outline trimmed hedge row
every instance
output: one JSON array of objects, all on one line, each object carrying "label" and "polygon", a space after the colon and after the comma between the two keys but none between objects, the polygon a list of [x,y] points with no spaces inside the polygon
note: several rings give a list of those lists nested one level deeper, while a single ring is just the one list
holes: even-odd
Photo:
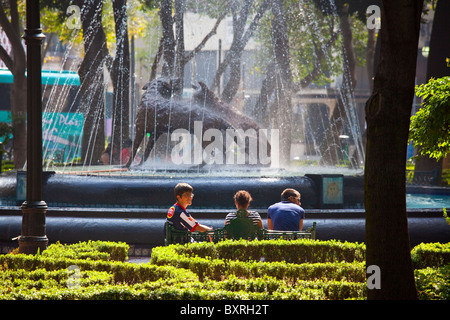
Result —
[{"label": "trimmed hedge row", "polygon": [[112,275],[106,272],[90,271],[81,271],[80,276],[80,286],[74,289],[68,288],[66,284],[68,277],[66,270],[48,271],[44,269],[39,269],[27,272],[23,270],[13,271],[5,271],[0,279],[0,293],[3,299],[154,299],[266,299],[307,299],[311,300],[322,299],[338,299],[364,297],[365,287],[364,283],[358,283],[331,281],[301,281],[294,285],[285,282],[268,276],[256,279],[241,279],[235,276],[231,276],[227,279],[221,282],[214,281],[209,279],[204,282],[194,280],[187,282],[180,282],[176,280],[160,279],[156,281],[148,281],[133,284],[115,283]]},{"label": "trimmed hedge row", "polygon": [[419,298],[423,300],[450,300],[450,263],[445,266],[437,268],[433,268],[429,267],[424,269],[418,269],[414,271],[416,286],[419,294]]},{"label": "trimmed hedge row", "polygon": [[27,300],[33,299],[40,300],[142,300],[153,299],[176,300],[266,300],[272,299],[275,300],[321,300],[327,298],[321,290],[302,288],[288,292],[275,292],[271,294],[254,292],[235,291],[202,289],[201,287],[191,286],[188,284],[178,284],[154,288],[142,284],[131,286],[120,284],[114,285],[99,285],[87,287],[83,287],[79,289],[64,289],[56,287],[46,288],[39,290],[23,290],[7,293],[2,293],[2,298],[6,299]]},{"label": "trimmed hedge row", "polygon": [[84,259],[91,260],[99,260],[106,261],[110,260],[123,262],[127,259],[129,247],[126,243],[121,242],[99,241],[90,241],[86,242],[81,242],[67,245],[64,245],[58,242],[49,246],[47,249],[42,252],[42,256],[46,257],[57,258]]},{"label": "trimmed hedge row", "polygon": [[325,279],[330,280],[335,279],[356,282],[365,282],[364,262],[365,258],[365,248],[364,244],[332,241],[321,241],[306,239],[290,240],[250,241],[243,240],[235,241],[223,241],[216,244],[212,243],[193,243],[186,245],[173,245],[165,247],[157,247],[152,250],[151,263],[158,265],[170,265],[191,270],[197,274],[201,280],[208,278],[221,281],[231,275],[247,278],[258,277],[267,275],[295,283],[298,280]]},{"label": "trimmed hedge row", "polygon": [[148,281],[156,281],[161,278],[175,279],[178,281],[195,281],[199,279],[194,273],[188,270],[184,270],[171,266],[158,266],[151,264],[136,264],[113,261],[98,261],[78,259],[58,258],[51,258],[38,255],[15,254],[13,255],[9,254],[7,255],[0,255],[0,269],[13,270],[22,270],[26,272],[34,271],[38,269],[44,269],[47,271],[58,271],[65,270],[74,265],[79,267],[81,271],[99,271],[111,273],[115,283],[121,282],[129,284],[138,283]]},{"label": "trimmed hedge row", "polygon": [[220,281],[232,275],[245,278],[259,277],[266,275],[294,283],[298,280],[318,279],[329,280],[335,279],[344,280],[355,282],[365,282],[365,262],[347,262],[307,263],[297,264],[284,262],[238,261],[206,257],[192,256],[185,254],[178,254],[176,249],[170,246],[154,248],[152,252],[151,263],[160,266],[168,265],[191,270],[199,276],[200,280],[208,278]]},{"label": "trimmed hedge row", "polygon": [[[196,243],[153,248],[151,263],[137,264],[122,262],[127,259],[128,245],[123,243],[101,242],[84,242],[70,245],[52,244],[40,255],[9,254],[0,256],[0,299],[182,299],[186,300],[201,299],[231,299],[235,300],[250,299],[266,300],[277,299],[364,299],[367,291],[365,280],[365,248],[363,244],[302,239],[291,241],[281,240],[259,241],[225,241],[217,243]],[[415,270],[416,285],[421,299],[449,299],[450,267],[447,256],[449,244],[423,244],[411,251],[416,266],[437,264],[441,267]],[[73,265],[77,266],[79,279],[76,286],[70,286],[73,275],[67,269]]]},{"label": "trimmed hedge row", "polygon": [[209,257],[216,259],[224,259],[246,261],[252,260],[269,262],[280,261],[284,261],[297,264],[304,263],[331,262],[346,261],[346,262],[361,261],[365,261],[365,245],[360,243],[340,242],[335,240],[323,241],[306,239],[290,240],[283,240],[260,241],[249,241],[245,240],[231,241],[223,241],[216,243],[206,242],[196,243],[192,243],[187,246],[177,246],[175,250],[180,253],[192,256]]},{"label": "trimmed hedge row", "polygon": [[420,269],[430,267],[439,267],[444,266],[450,264],[450,242],[445,244],[439,243],[422,243],[413,248],[411,252],[411,256],[413,264],[416,269]]},{"label": "trimmed hedge row", "polygon": [[365,283],[360,283],[344,281],[326,280],[317,280],[311,281],[301,280],[297,281],[295,285],[279,279],[270,276],[264,275],[262,277],[249,279],[244,279],[231,275],[225,280],[218,282],[210,280],[205,281],[204,287],[212,289],[221,289],[231,291],[239,291],[252,292],[267,293],[268,295],[286,293],[292,291],[300,291],[303,289],[318,290],[325,299],[337,300],[341,299],[358,298],[365,297],[367,288]]}]

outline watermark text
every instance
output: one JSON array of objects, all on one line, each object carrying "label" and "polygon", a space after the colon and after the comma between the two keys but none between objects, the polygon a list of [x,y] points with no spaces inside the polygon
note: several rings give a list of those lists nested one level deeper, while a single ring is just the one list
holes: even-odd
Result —
[{"label": "watermark text", "polygon": [[379,6],[375,5],[371,5],[367,8],[366,13],[368,14],[366,25],[369,30],[375,29],[379,30],[381,27],[381,10]]},{"label": "watermark text", "polygon": [[192,164],[196,165],[204,163],[209,164],[227,165],[232,164],[246,164],[251,165],[256,164],[278,166],[279,160],[279,134],[278,129],[271,129],[269,134],[269,130],[265,129],[248,129],[245,131],[241,129],[227,129],[225,133],[217,129],[211,128],[203,131],[203,126],[201,121],[194,121],[194,135],[192,135],[187,129],[177,129],[172,132],[171,137],[171,141],[176,143],[171,152],[171,159],[174,164]]},{"label": "watermark text", "polygon": [[367,277],[367,288],[370,290],[377,289],[381,289],[381,271],[379,266],[375,265],[369,265],[366,271],[366,274],[371,275]]},{"label": "watermark text", "polygon": [[81,29],[81,11],[79,6],[75,5],[71,5],[66,9],[66,14],[69,15],[68,20],[67,18],[66,24],[69,29]]}]

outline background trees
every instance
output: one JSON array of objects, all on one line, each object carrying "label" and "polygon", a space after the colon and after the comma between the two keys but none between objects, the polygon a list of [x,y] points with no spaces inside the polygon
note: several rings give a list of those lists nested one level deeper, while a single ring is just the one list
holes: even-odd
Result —
[{"label": "background trees", "polygon": [[[82,84],[80,94],[83,100],[82,109],[85,115],[85,122],[82,146],[82,163],[88,165],[96,161],[104,148],[104,111],[106,106],[103,93],[107,84],[102,71],[108,70],[112,80],[113,92],[112,106],[113,114],[113,143],[121,148],[122,142],[130,135],[129,128],[130,75],[129,28],[128,23],[134,12],[126,12],[131,8],[158,12],[160,20],[161,39],[149,79],[154,78],[156,74],[183,79],[184,66],[196,55],[216,32],[218,26],[229,15],[232,19],[232,44],[215,71],[214,81],[209,85],[225,102],[232,102],[241,84],[242,54],[251,37],[257,37],[268,50],[263,54],[271,63],[261,62],[257,71],[266,74],[258,104],[255,108],[259,119],[273,118],[274,122],[266,125],[281,128],[281,158],[283,163],[288,164],[290,159],[291,132],[292,120],[288,116],[291,112],[291,92],[315,82],[320,84],[329,81],[329,77],[340,72],[345,65],[340,47],[338,19],[313,1],[305,0],[301,4],[291,0],[276,1],[260,0],[200,1],[196,0],[126,1],[97,1],[73,0],[55,1],[43,1],[43,24],[45,29],[67,42],[75,40],[83,45],[83,60],[78,70]],[[189,10],[217,19],[215,25],[193,51],[187,53],[184,48],[184,13]],[[72,18],[67,10],[71,4],[79,7],[79,25],[71,28],[68,24]],[[301,21],[309,23],[306,29],[299,21],[299,14],[305,14]],[[267,107],[270,95],[278,98]],[[228,80],[222,86],[220,82],[226,72]],[[320,20],[311,19],[311,14]],[[304,37],[309,32],[316,34]],[[320,10],[327,12],[321,15]],[[146,21],[141,19],[144,26]]]},{"label": "background trees", "polygon": [[14,145],[13,154],[15,168],[22,168],[26,161],[26,82],[25,72],[26,68],[26,57],[24,48],[22,44],[23,26],[23,12],[19,12],[19,1],[15,0],[9,0],[8,2],[3,1],[0,10],[0,26],[6,34],[11,44],[12,50],[10,55],[0,44],[0,57],[12,74],[14,79],[12,84],[10,97],[11,101],[11,117],[14,140],[13,141]]},{"label": "background trees", "polygon": [[[230,78],[218,94],[226,101],[232,101],[239,83],[242,51],[252,35],[256,35],[266,50],[260,53],[268,58],[259,71],[265,75],[257,108],[265,118],[273,118],[275,127],[282,127],[282,163],[289,160],[292,104],[291,99],[292,91],[312,83],[324,83],[337,73],[343,73],[342,99],[333,117],[338,128],[334,136],[342,132],[344,116],[341,106],[348,105],[355,84],[354,67],[358,59],[355,46],[352,10],[361,15],[372,1],[336,1],[331,8],[327,7],[328,1],[261,0],[223,1],[163,0],[144,2],[149,10],[158,10],[162,35],[158,52],[150,78],[156,76],[160,62],[160,75],[182,77],[184,64],[196,54],[215,31],[216,26],[229,14],[232,19],[233,35],[231,48],[215,72],[217,79],[229,68]],[[372,298],[415,298],[415,293],[410,260],[405,198],[405,170],[406,148],[413,93],[419,27],[423,0],[400,0],[396,1],[383,1],[380,55],[372,95],[366,105],[367,123],[367,144],[365,174],[367,225],[367,263],[378,265],[382,271],[382,289],[369,292]],[[96,1],[79,0],[53,1],[44,1],[46,9],[57,10],[61,27],[67,20],[66,10],[70,3],[79,6],[84,51],[83,60],[78,71],[82,81],[81,92],[85,114],[85,140],[83,144],[83,163],[88,164],[95,162],[104,146],[104,69],[108,69],[113,81],[114,144],[119,145],[128,134],[129,77],[130,78],[128,32],[129,14],[126,0]],[[25,56],[21,40],[23,30],[20,11],[20,1],[1,1],[0,23],[13,47],[10,55],[0,45],[0,57],[15,77],[11,97],[14,134],[14,157],[17,168],[21,168],[25,160]],[[217,19],[216,25],[191,53],[186,53],[184,47],[183,25],[186,8],[191,8]],[[110,25],[114,25],[114,54],[108,42],[107,22],[102,12],[108,3],[112,6]],[[436,14],[436,26],[446,24],[438,21],[448,21],[448,1],[438,0]],[[442,33],[433,27],[432,54],[434,46],[447,45],[448,28]],[[431,76],[437,76],[444,60],[430,56],[429,62],[441,64],[429,68]],[[368,32],[368,43],[373,44],[375,34]],[[431,96],[426,98],[426,104],[434,104]],[[211,87],[219,87],[219,79],[215,80]],[[431,82],[437,89],[441,82]],[[367,49],[369,62],[372,53]],[[425,129],[426,125],[419,125],[419,129]],[[342,30],[342,37],[336,32]],[[444,124],[444,133],[448,125]]]},{"label": "background trees", "polygon": [[[427,62],[427,69],[425,81],[428,81],[432,78],[440,78],[446,76],[450,76],[450,69],[447,65],[446,59],[450,57],[450,32],[448,32],[450,25],[450,21],[448,18],[450,11],[450,2],[441,0],[439,2],[431,1],[431,6],[435,11],[429,47],[429,54]],[[442,158],[429,157],[425,152],[422,156],[416,159],[415,168],[416,171],[428,171],[437,170],[438,174],[436,183],[440,184],[441,180],[443,160]],[[421,154],[420,147],[418,153]]]},{"label": "background trees", "polygon": [[[421,108],[411,119],[410,130],[410,138],[414,144],[421,152],[419,156],[425,156],[439,160],[445,157],[450,151],[450,76],[434,79],[430,79],[428,83],[416,87],[416,92],[417,96],[422,97],[424,101]],[[448,57],[446,61],[450,61]]]}]

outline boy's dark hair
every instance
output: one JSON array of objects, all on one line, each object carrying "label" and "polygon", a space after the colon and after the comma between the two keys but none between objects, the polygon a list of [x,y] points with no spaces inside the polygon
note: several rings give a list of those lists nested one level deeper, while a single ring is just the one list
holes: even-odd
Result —
[{"label": "boy's dark hair", "polygon": [[290,195],[291,196],[295,197],[299,197],[301,196],[299,192],[297,190],[289,188],[286,188],[281,194],[281,200],[284,201],[289,200]]},{"label": "boy's dark hair", "polygon": [[177,196],[181,196],[180,197],[186,192],[191,192],[193,191],[193,187],[186,183],[178,183],[175,187],[174,192],[175,190],[175,198],[177,198]]},{"label": "boy's dark hair", "polygon": [[252,201],[252,197],[251,197],[250,193],[244,190],[241,190],[235,193],[237,194],[234,195],[234,199],[238,204],[239,206],[244,207]]}]

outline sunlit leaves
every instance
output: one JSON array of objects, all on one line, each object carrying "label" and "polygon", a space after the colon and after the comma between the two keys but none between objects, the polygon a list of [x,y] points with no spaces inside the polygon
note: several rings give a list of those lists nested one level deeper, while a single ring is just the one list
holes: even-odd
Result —
[{"label": "sunlit leaves", "polygon": [[445,157],[450,151],[450,76],[437,79],[432,79],[427,83],[416,87],[416,95],[423,99],[422,107],[416,114],[411,117],[410,132],[409,138],[413,141],[415,147],[420,147],[421,155],[427,155],[438,160]]}]

